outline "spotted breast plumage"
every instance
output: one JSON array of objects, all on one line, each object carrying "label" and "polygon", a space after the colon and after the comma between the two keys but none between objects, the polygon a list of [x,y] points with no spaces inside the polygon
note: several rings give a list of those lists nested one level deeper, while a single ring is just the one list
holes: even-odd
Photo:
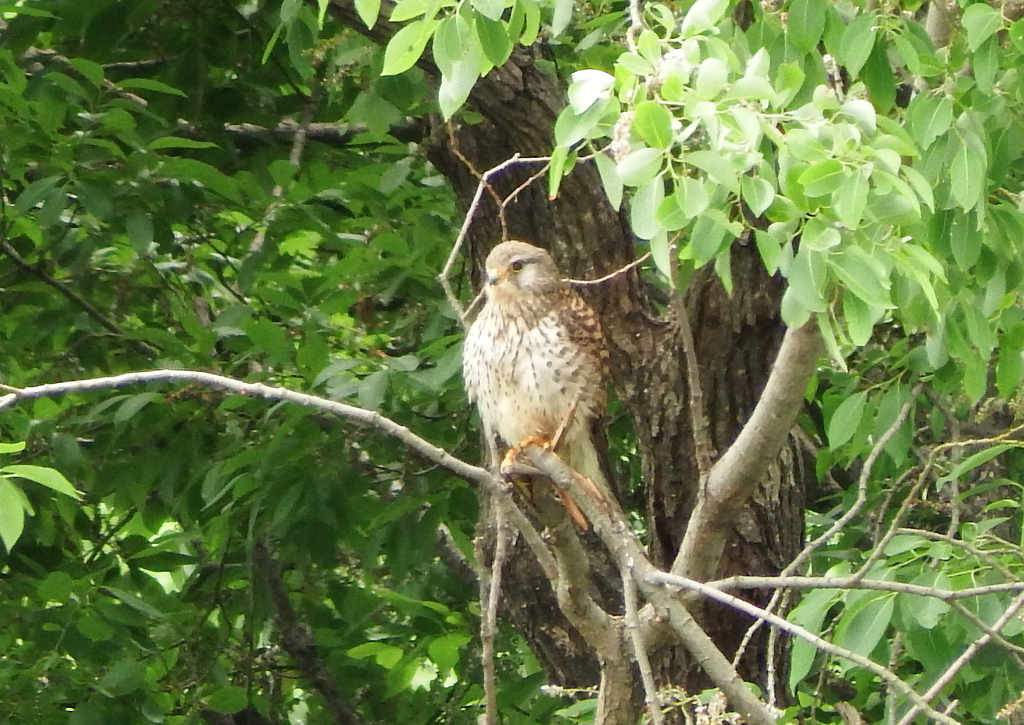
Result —
[{"label": "spotted breast plumage", "polygon": [[467,334],[463,354],[464,377],[470,400],[477,403],[488,444],[500,447],[517,446],[526,439],[552,440],[562,425],[566,426],[555,450],[569,466],[595,483],[600,492],[608,489],[592,434],[592,420],[604,413],[607,357],[601,328],[595,311],[563,280],[549,252],[519,240],[496,245],[486,260],[486,303]]}]

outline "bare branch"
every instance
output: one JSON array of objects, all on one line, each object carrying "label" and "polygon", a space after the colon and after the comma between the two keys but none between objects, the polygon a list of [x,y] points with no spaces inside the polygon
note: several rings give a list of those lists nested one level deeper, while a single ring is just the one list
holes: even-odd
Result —
[{"label": "bare branch", "polygon": [[505,507],[498,505],[496,509],[496,542],[490,572],[483,564],[483,554],[482,537],[477,536],[476,555],[480,586],[480,601],[482,608],[480,629],[481,633],[481,661],[484,678],[484,697],[485,709],[482,721],[484,725],[496,725],[498,721],[496,676],[494,654],[494,640],[497,628],[497,612],[500,595],[503,566],[507,557],[507,545],[511,532],[508,527],[505,516]]},{"label": "bare branch", "polygon": [[653,725],[663,725],[664,721],[661,704],[653,674],[641,632],[637,608],[637,600],[636,583],[629,569],[624,567],[620,571],[623,585],[624,611],[627,630],[630,636],[633,651],[641,676],[647,707]]},{"label": "bare branch", "polygon": [[714,465],[703,488],[701,497],[692,515],[684,538],[671,570],[675,574],[685,573],[694,578],[707,579],[714,575],[723,553],[732,511],[743,503],[755,489],[764,472],[778,455],[802,405],[807,382],[814,371],[822,351],[822,343],[816,322],[812,319],[801,328],[787,330],[765,388],[752,414],[735,441]]},{"label": "bare branch", "polygon": [[616,270],[595,280],[588,280],[564,279],[563,281],[574,286],[591,286],[601,284],[614,278],[632,269],[646,261],[651,256],[651,252],[647,252],[639,258]]},{"label": "bare branch", "polygon": [[717,686],[724,692],[730,703],[746,722],[755,725],[769,725],[775,723],[776,718],[770,708],[750,691],[731,664],[677,598],[652,581],[649,576],[659,572],[650,561],[642,544],[630,527],[617,502],[612,499],[597,500],[586,493],[577,481],[576,475],[552,452],[530,444],[523,451],[529,461],[557,485],[570,493],[584,512],[619,567],[628,569],[654,610],[667,614],[669,625],[685,647]]},{"label": "bare branch", "polygon": [[445,265],[438,278],[441,283],[447,298],[452,307],[456,311],[463,326],[467,325],[466,314],[453,291],[449,282],[452,270],[460,252],[466,236],[474,218],[485,190],[490,189],[490,180],[503,171],[514,166],[549,162],[549,157],[524,157],[517,154],[480,175],[479,181],[475,194],[465,215],[464,220]]},{"label": "bare branch", "polygon": [[809,642],[821,651],[846,659],[871,672],[899,691],[931,718],[947,725],[959,725],[955,720],[931,707],[911,686],[886,668],[859,654],[838,646],[779,616],[764,610],[746,601],[694,580],[662,572],[653,572],[649,578],[650,582],[670,587],[674,587],[696,592],[714,600],[733,607],[754,617],[763,618],[775,627]]},{"label": "bare branch", "polygon": [[948,602],[972,598],[994,593],[1007,592],[1024,592],[1024,582],[1018,581],[987,585],[958,590],[950,590],[902,582],[860,578],[855,576],[845,577],[761,576],[735,576],[710,582],[705,585],[719,591],[736,589],[769,588],[786,588],[806,590],[813,589],[860,589],[895,592],[934,598]]},{"label": "bare branch", "polygon": [[[903,716],[898,725],[910,725],[914,719],[924,708],[924,703],[930,702],[980,650],[987,643],[993,638],[987,631],[973,641],[933,684],[922,696],[923,703],[915,702],[914,706]],[[1024,592],[1012,600],[1010,604],[996,622],[991,626],[996,633],[1012,619],[1024,604]]]},{"label": "bare branch", "polygon": [[700,378],[699,363],[688,312],[686,307],[679,275],[679,267],[677,249],[679,233],[671,243],[671,264],[670,268],[672,288],[670,292],[672,304],[686,362],[687,384],[689,396],[689,409],[696,462],[700,484],[703,488],[712,467],[713,447],[708,430],[708,420],[705,414],[703,392]]}]

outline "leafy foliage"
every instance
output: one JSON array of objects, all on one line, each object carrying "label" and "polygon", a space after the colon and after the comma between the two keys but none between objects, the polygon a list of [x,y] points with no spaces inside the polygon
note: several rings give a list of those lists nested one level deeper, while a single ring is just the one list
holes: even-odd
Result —
[{"label": "leafy foliage", "polygon": [[[152,367],[208,369],[321,394],[391,415],[446,450],[471,457],[475,443],[457,380],[459,332],[435,282],[458,222],[453,198],[418,143],[408,141],[409,119],[459,113],[480,78],[541,37],[570,85],[552,139],[551,192],[575,163],[594,162],[613,206],[622,204],[666,281],[711,264],[728,289],[733,245],[754,244],[766,268],[788,282],[780,313],[791,326],[816,318],[835,366],[819,374],[804,428],[816,443],[819,474],[839,484],[809,509],[809,536],[825,533],[851,508],[856,515],[814,553],[810,572],[958,590],[1021,579],[1020,458],[1016,437],[995,435],[1016,420],[1024,350],[1021,180],[1024,21],[968,0],[948,44],[928,35],[920,7],[828,2],[647,4],[636,19],[620,4],[400,0],[386,11],[399,28],[382,49],[332,19],[327,2],[174,3],[40,0],[6,5],[0,47],[0,253],[2,381],[16,387]],[[367,721],[475,722],[479,677],[474,652],[475,593],[429,547],[442,523],[467,558],[477,510],[473,491],[379,436],[284,407],[187,388],[41,399],[0,417],[0,573],[0,717],[6,722],[186,722],[253,709],[272,721],[326,722],[328,714],[281,643],[275,581],[308,626],[327,666]],[[962,600],[847,588],[814,590],[791,612],[791,621],[875,660],[924,691],[994,622],[1014,646],[1024,633],[1005,589]],[[788,683],[801,716],[834,723],[840,698],[878,722],[901,707],[868,672],[797,642]],[[942,688],[976,722],[989,722],[1024,689],[1020,665],[989,643]],[[536,692],[543,675],[523,645],[509,634],[499,661],[506,722],[551,722],[561,704]],[[355,0],[355,13],[367,29],[382,22],[379,0]],[[435,90],[417,66],[426,53],[441,75]],[[562,710],[561,718],[584,718],[592,702]],[[827,695],[838,682],[853,694]]]}]

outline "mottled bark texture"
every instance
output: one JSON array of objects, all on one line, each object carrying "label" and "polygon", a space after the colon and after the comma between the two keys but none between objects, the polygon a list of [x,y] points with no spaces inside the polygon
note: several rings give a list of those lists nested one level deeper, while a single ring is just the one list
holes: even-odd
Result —
[{"label": "mottled bark texture", "polygon": [[[641,461],[643,490],[650,523],[649,547],[655,563],[668,568],[678,548],[699,490],[684,355],[676,323],[661,291],[653,291],[639,274],[632,271],[606,283],[580,290],[599,312],[611,349],[613,390],[633,419]],[[734,293],[728,296],[713,274],[699,273],[690,285],[685,304],[693,330],[710,437],[716,453],[721,453],[733,440],[755,404],[771,366],[784,329],[777,314],[781,285],[765,275],[753,246],[740,244],[733,255]],[[457,123],[434,134],[444,140],[430,149],[430,158],[449,179],[467,208],[482,173],[515,155],[542,156],[551,151],[553,123],[564,102],[564,84],[534,64],[539,49],[517,50],[507,64],[479,83],[470,100],[484,120],[474,124]],[[624,266],[647,250],[633,239],[624,215],[609,207],[594,166],[582,163],[563,183],[558,199],[548,201],[544,179],[529,185],[506,209],[507,238],[525,240],[551,249],[565,272],[576,278],[594,278]],[[796,552],[800,544],[804,481],[814,473],[796,465],[797,455],[786,450],[776,465],[765,475],[756,495],[730,522],[731,534],[718,574],[776,574]],[[597,660],[559,611],[547,583],[522,549],[506,583],[504,615],[533,643],[555,681],[566,686],[593,686],[597,681]],[[487,193],[469,232],[469,273],[478,289],[483,257],[503,237],[497,207]],[[680,684],[692,692],[709,684],[696,665],[673,645],[654,651],[656,671],[662,682]],[[728,657],[734,652],[749,620],[726,608],[710,604],[698,617]],[[503,199],[539,169],[533,166],[510,168],[491,183],[498,197]],[[743,676],[763,684],[764,642],[761,638],[751,645],[740,669]],[[593,557],[604,565],[606,560],[595,550]],[[753,595],[760,605],[768,598]]]}]

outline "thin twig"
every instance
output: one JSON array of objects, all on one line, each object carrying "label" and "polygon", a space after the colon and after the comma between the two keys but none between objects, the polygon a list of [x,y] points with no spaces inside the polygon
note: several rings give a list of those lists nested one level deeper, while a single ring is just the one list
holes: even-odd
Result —
[{"label": "thin twig", "polygon": [[[320,99],[323,84],[318,84],[313,90],[303,110],[302,116],[292,141],[292,145],[288,160],[294,174],[299,168],[303,151],[306,143],[308,131]],[[270,226],[273,222],[280,207],[280,202],[285,190],[282,184],[276,183],[271,194],[272,199],[266,210],[260,227],[249,246],[249,254],[255,254],[261,252]]]},{"label": "thin twig", "polygon": [[587,280],[565,279],[563,281],[573,286],[591,286],[601,284],[610,280],[628,271],[641,264],[651,256],[651,252],[647,252],[639,258],[616,270],[599,278],[592,280]]},{"label": "thin twig", "polygon": [[[866,459],[857,483],[857,496],[850,508],[824,533],[808,544],[780,573],[780,577],[785,577],[802,568],[809,559],[813,552],[845,528],[847,524],[857,516],[867,500],[869,478],[876,462],[886,445],[896,434],[905,421],[916,397],[921,388],[918,386],[908,401],[900,410],[895,420],[876,442]],[[759,619],[748,630],[733,661],[737,661],[754,635],[763,624],[763,620]],[[780,591],[775,591],[765,609],[770,612],[776,612],[784,593]],[[767,683],[770,692],[775,692],[774,672],[769,670]],[[770,652],[770,657],[775,653]]]},{"label": "thin twig", "polygon": [[630,25],[627,30],[626,35],[627,46],[631,52],[637,52],[637,44],[636,37],[643,29],[643,22],[640,4],[640,0],[629,0],[629,9]]},{"label": "thin twig", "polygon": [[862,589],[901,593],[933,598],[948,602],[972,598],[994,593],[1009,592],[1024,592],[1024,582],[1016,581],[985,585],[958,590],[954,590],[896,581],[860,578],[855,575],[844,577],[766,576],[749,576],[739,575],[709,582],[705,586],[720,591],[725,591],[738,589],[783,588],[804,590],[815,589]]},{"label": "thin twig", "polygon": [[490,179],[508,168],[518,165],[541,163],[549,163],[549,157],[521,157],[518,153],[480,175],[477,189],[464,217],[463,223],[457,236],[449,256],[438,278],[441,283],[447,299],[452,308],[457,314],[463,326],[467,326],[467,316],[453,291],[449,282],[452,270],[457,259],[481,201],[485,189],[490,189]]},{"label": "thin twig", "polygon": [[662,725],[664,721],[661,703],[641,632],[637,608],[637,600],[636,583],[630,570],[627,566],[623,566],[620,571],[623,587],[623,592],[626,628],[630,636],[634,656],[640,672],[648,711],[653,725]]},{"label": "thin twig", "polygon": [[681,588],[701,594],[711,599],[730,606],[751,616],[765,619],[771,625],[809,642],[822,652],[846,659],[876,675],[909,699],[930,717],[948,725],[960,725],[955,720],[931,707],[910,685],[889,670],[866,657],[850,650],[840,647],[785,619],[758,607],[746,601],[697,581],[663,572],[655,572],[648,578],[651,582],[665,586]]},{"label": "thin twig", "polygon": [[73,393],[116,389],[136,385],[163,383],[191,383],[259,399],[286,402],[369,425],[398,440],[410,449],[442,466],[464,480],[486,486],[506,506],[510,522],[520,531],[548,579],[553,582],[557,581],[557,566],[551,553],[534,527],[514,503],[508,492],[491,472],[463,461],[411,432],[408,428],[373,411],[307,394],[259,383],[248,383],[228,377],[200,371],[176,370],[154,370],[29,387],[20,389],[5,386],[9,393],[0,397],[0,412],[24,401]]},{"label": "thin twig", "polygon": [[505,517],[505,507],[498,505],[496,509],[496,540],[490,572],[483,566],[482,547],[478,547],[477,557],[480,574],[480,600],[482,608],[481,625],[481,661],[484,677],[484,694],[485,710],[483,720],[484,725],[494,725],[498,722],[496,674],[494,650],[494,641],[497,628],[497,612],[500,595],[503,566],[507,556],[507,545],[510,534]]},{"label": "thin twig", "polygon": [[[990,634],[985,632],[973,641],[920,698],[924,702],[916,702],[900,721],[898,725],[909,725],[919,713],[923,710],[925,705],[933,699],[980,650],[992,638]],[[996,633],[1012,619],[1024,604],[1024,592],[1012,600],[1010,604],[996,622],[991,626]]]}]

